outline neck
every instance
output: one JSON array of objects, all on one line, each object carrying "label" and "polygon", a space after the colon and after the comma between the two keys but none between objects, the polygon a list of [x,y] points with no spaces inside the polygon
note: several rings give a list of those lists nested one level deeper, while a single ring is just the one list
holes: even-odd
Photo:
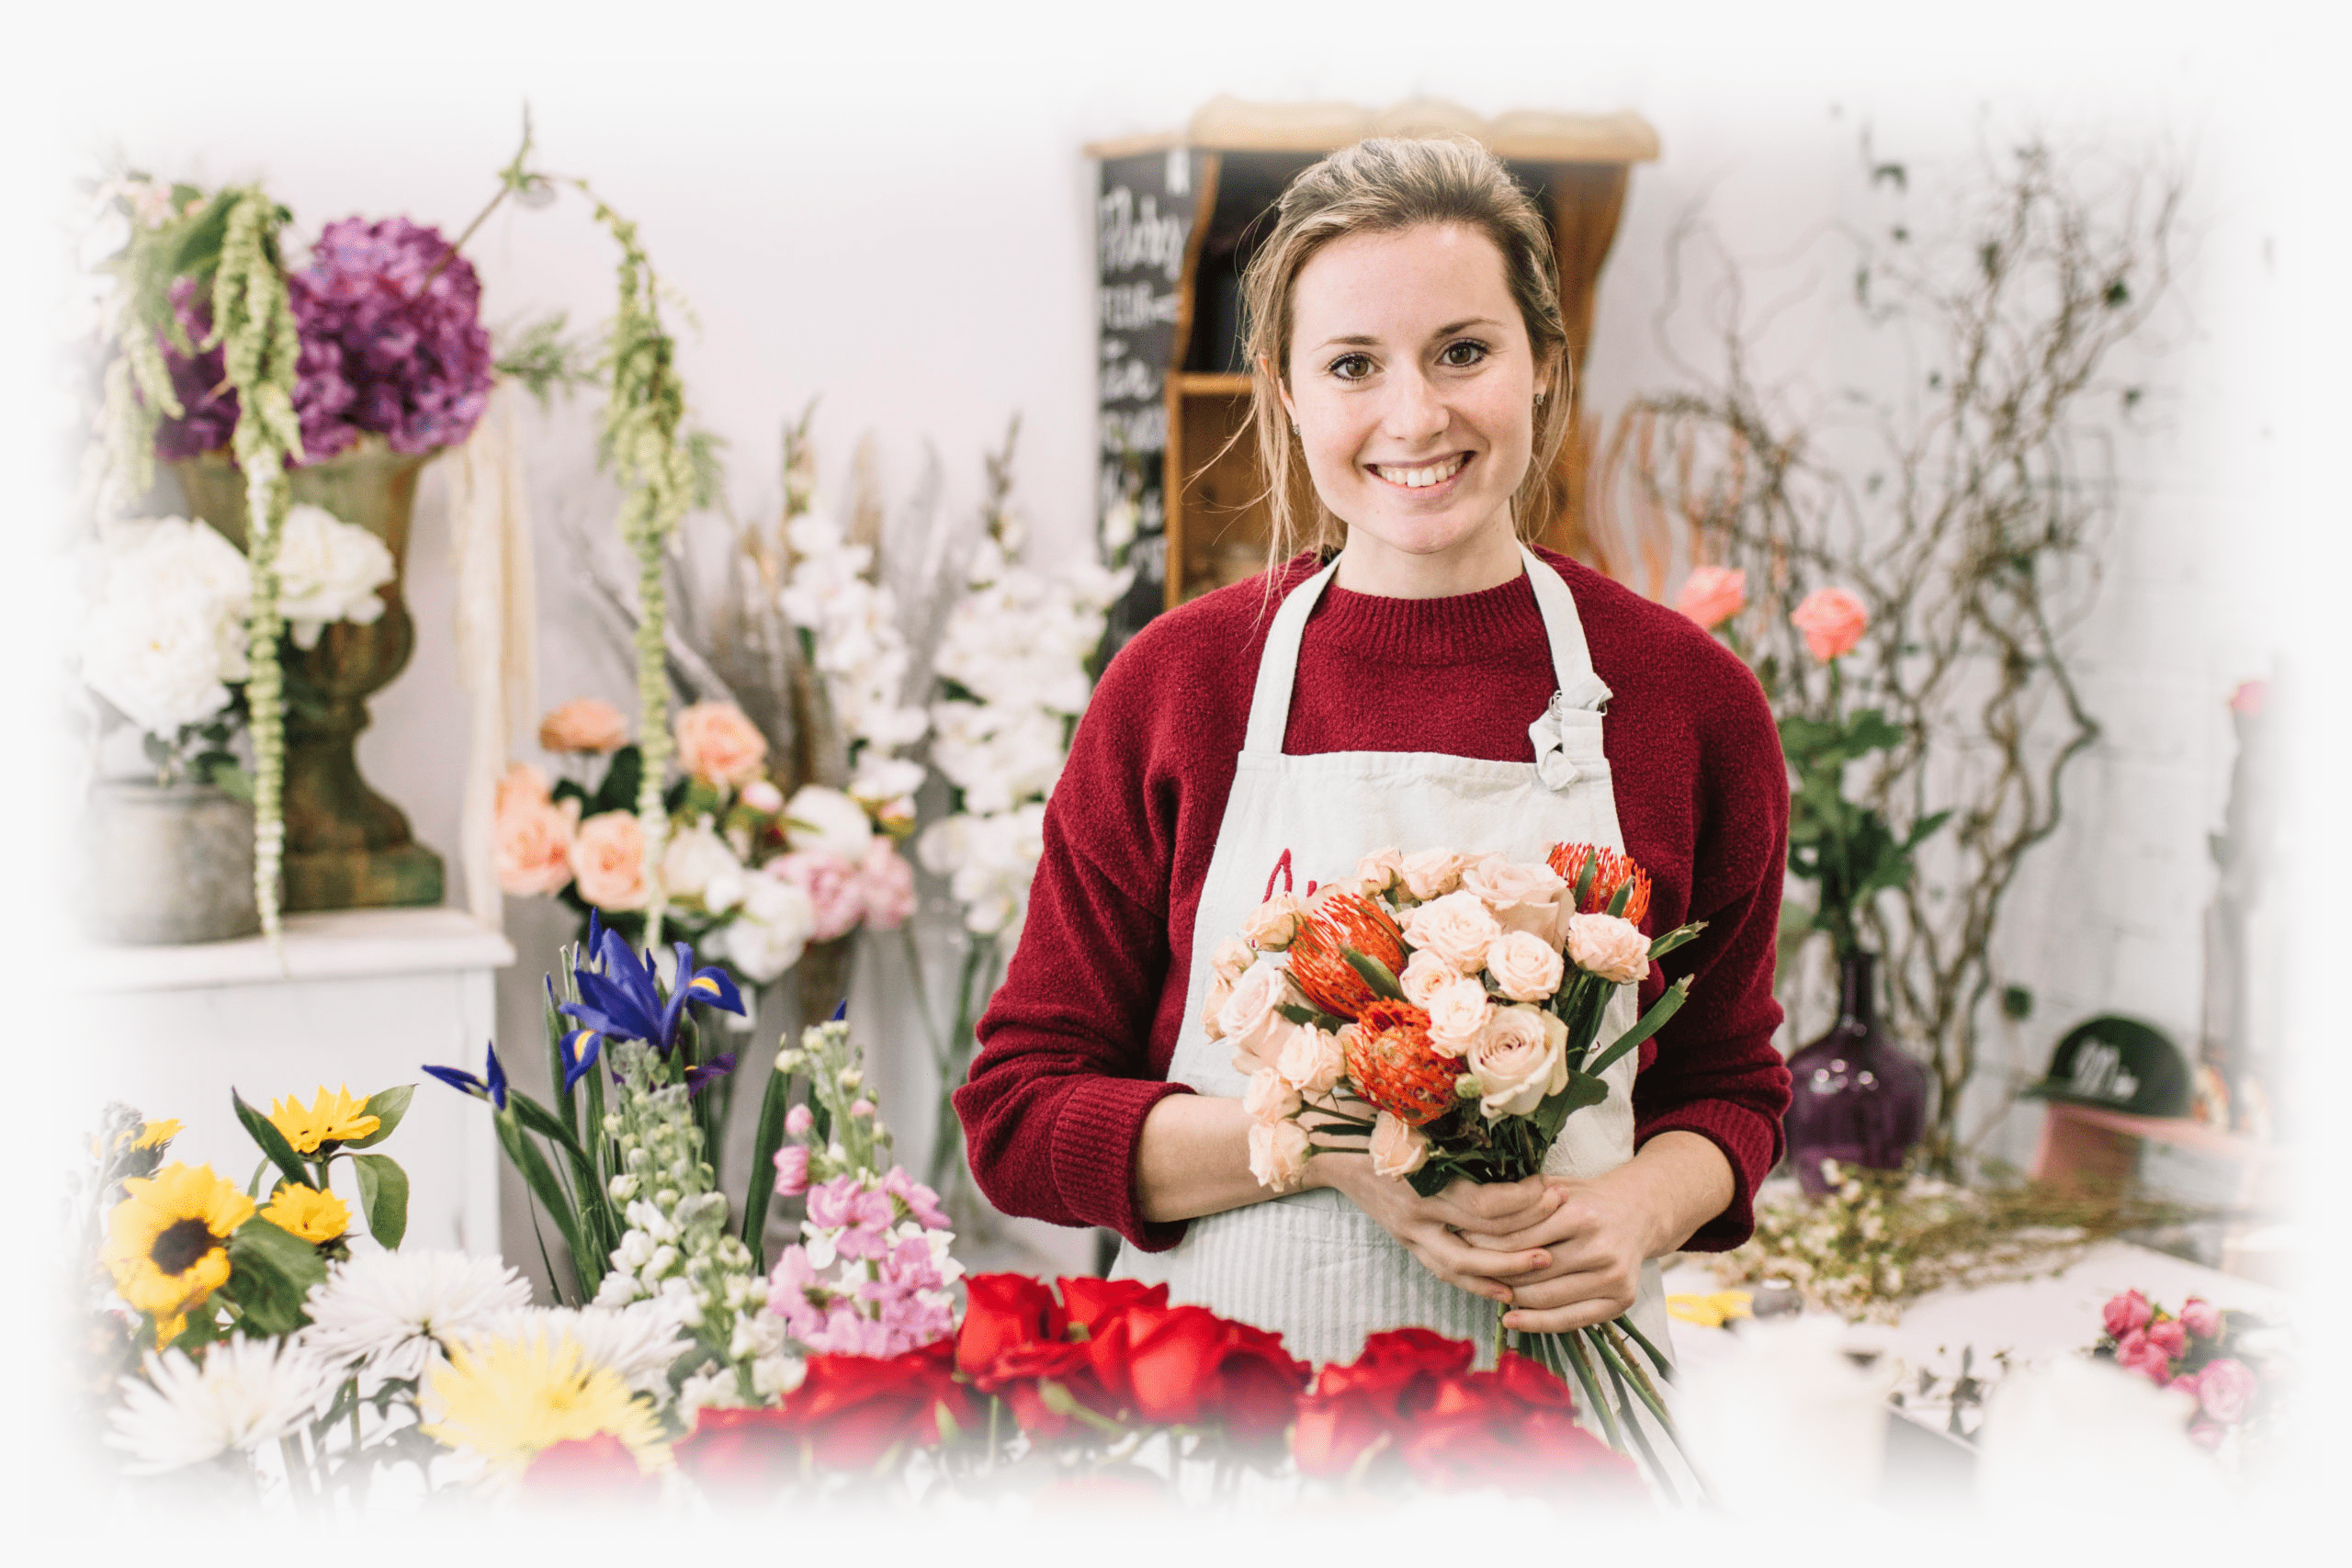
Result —
[{"label": "neck", "polygon": [[1396,549],[1360,530],[1351,530],[1349,541],[1340,556],[1335,585],[1353,592],[1403,599],[1426,599],[1463,595],[1498,587],[1520,576],[1523,569],[1519,544],[1506,513],[1499,525],[1486,527],[1444,551],[1420,555]]}]

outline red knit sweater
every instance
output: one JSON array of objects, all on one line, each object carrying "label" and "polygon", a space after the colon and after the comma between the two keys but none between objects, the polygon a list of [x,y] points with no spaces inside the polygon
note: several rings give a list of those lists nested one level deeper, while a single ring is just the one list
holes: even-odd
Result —
[{"label": "red knit sweater", "polygon": [[[955,1099],[978,1183],[1001,1211],[1065,1224],[1108,1226],[1150,1251],[1174,1245],[1184,1224],[1144,1223],[1132,1190],[1136,1147],[1146,1113],[1162,1096],[1191,1090],[1165,1080],[1185,1007],[1195,910],[1230,789],[1272,612],[1256,577],[1157,617],[1130,641],[1105,671],[1048,807],[1026,926],[1002,986],[978,1025],[979,1055]],[[1748,669],[1693,623],[1566,558],[1544,552],[1573,592],[1596,671],[1613,692],[1603,730],[1625,850],[1652,874],[1651,931],[1703,919],[1703,935],[1655,966],[1640,995],[1645,1008],[1674,976],[1696,976],[1689,1003],[1641,1053],[1634,1094],[1637,1144],[1670,1128],[1700,1133],[1722,1147],[1736,1175],[1736,1198],[1688,1244],[1695,1249],[1728,1249],[1752,1232],[1752,1191],[1779,1157],[1791,1078],[1770,1038],[1782,1015],[1771,990],[1789,792],[1772,715]],[[1523,577],[1468,595],[1408,601],[1328,588],[1305,629],[1285,742],[1286,752],[1419,751],[1532,762],[1529,731],[1556,684],[1532,586]],[[1283,569],[1282,592],[1311,574],[1317,563],[1304,554]]]}]

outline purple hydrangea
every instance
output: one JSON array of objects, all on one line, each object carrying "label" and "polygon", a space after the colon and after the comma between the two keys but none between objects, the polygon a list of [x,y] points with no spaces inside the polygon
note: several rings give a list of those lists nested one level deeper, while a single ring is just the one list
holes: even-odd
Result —
[{"label": "purple hydrangea", "polygon": [[[463,255],[452,255],[438,231],[396,217],[372,223],[355,218],[326,225],[305,269],[288,278],[289,299],[300,339],[295,402],[302,431],[305,462],[320,462],[344,450],[363,432],[380,433],[396,452],[419,453],[464,441],[484,411],[492,378],[491,339],[480,321],[478,274]],[[155,451],[164,459],[187,458],[227,445],[238,413],[237,397],[220,387],[224,366],[219,347],[190,359],[165,342],[164,355],[186,415],[159,423]],[[173,285],[174,310],[192,344],[210,331],[209,294],[185,277]]]}]

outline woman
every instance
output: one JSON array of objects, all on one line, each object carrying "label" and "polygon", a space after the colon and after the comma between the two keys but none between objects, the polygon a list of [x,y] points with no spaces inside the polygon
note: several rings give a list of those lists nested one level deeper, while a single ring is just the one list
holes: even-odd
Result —
[{"label": "woman", "polygon": [[[1689,622],[1564,558],[1521,545],[1545,517],[1544,485],[1568,423],[1566,344],[1552,246],[1534,210],[1490,153],[1463,141],[1369,141],[1329,156],[1294,181],[1245,280],[1260,451],[1272,485],[1269,576],[1209,594],[1148,624],[1107,669],[1049,807],[1027,925],[956,1102],[979,1185],[1004,1212],[1114,1228],[1125,1238],[1119,1270],[1283,1336],[1294,1353],[1316,1361],[1353,1359],[1366,1333],[1413,1323],[1487,1343],[1494,1326],[1557,1332],[1635,1311],[1658,1344],[1667,1337],[1654,1258],[1679,1247],[1728,1248],[1751,1231],[1750,1193],[1778,1156],[1789,1079],[1770,1038],[1781,1015],[1770,988],[1786,833],[1787,784],[1771,715],[1747,668]],[[1302,1191],[1276,1199],[1250,1175],[1241,1077],[1202,1024],[1213,953],[1264,899],[1279,865],[1306,884],[1350,876],[1363,854],[1443,847],[1532,862],[1562,840],[1625,848],[1653,876],[1652,931],[1704,919],[1704,935],[1653,968],[1641,1006],[1675,976],[1695,976],[1691,999],[1663,1032],[1617,1066],[1609,1100],[1575,1115],[1542,1177],[1419,1197],[1354,1153],[1316,1156]],[[1602,1039],[1631,1021],[1634,998],[1622,994]]]}]

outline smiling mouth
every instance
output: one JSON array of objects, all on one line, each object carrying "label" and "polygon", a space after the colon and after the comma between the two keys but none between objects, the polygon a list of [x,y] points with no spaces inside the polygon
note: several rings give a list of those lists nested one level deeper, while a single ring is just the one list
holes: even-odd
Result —
[{"label": "smiling mouth", "polygon": [[1458,474],[1470,459],[1471,454],[1460,453],[1430,464],[1409,467],[1368,465],[1372,472],[1388,484],[1406,489],[1426,489],[1442,484]]}]

